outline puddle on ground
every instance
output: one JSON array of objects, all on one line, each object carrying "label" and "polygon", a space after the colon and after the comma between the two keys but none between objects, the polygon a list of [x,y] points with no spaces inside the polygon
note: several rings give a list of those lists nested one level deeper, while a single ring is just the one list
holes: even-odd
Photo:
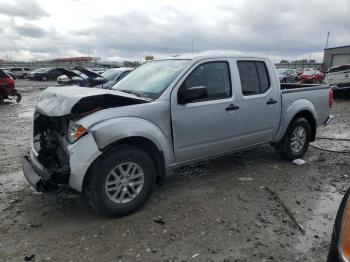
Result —
[{"label": "puddle on ground", "polygon": [[[340,193],[336,191],[331,191],[335,188],[330,188],[328,192],[321,195],[316,205],[312,209],[312,214],[310,218],[305,225],[305,235],[299,237],[299,241],[294,248],[306,254],[313,246],[314,240],[324,238],[327,234],[327,232],[332,232],[333,227],[336,214],[342,198],[343,197]],[[329,244],[331,240],[331,237],[329,237]]]}]

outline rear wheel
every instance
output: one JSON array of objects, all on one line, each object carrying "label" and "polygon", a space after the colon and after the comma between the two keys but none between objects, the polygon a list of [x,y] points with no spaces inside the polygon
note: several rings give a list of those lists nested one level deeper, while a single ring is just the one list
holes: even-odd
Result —
[{"label": "rear wheel", "polygon": [[151,157],[141,149],[133,146],[121,146],[109,152],[99,160],[91,172],[84,189],[85,195],[90,205],[98,212],[112,217],[121,217],[132,213],[138,210],[147,202],[153,191],[156,180],[156,171]]},{"label": "rear wheel", "polygon": [[42,76],[41,80],[43,81],[47,81],[47,77],[46,76]]},{"label": "rear wheel", "polygon": [[4,101],[4,99],[1,93],[0,94],[0,103],[1,105]]},{"label": "rear wheel", "polygon": [[275,145],[276,152],[283,158],[288,161],[302,157],[305,153],[308,148],[311,138],[311,128],[309,122],[304,118],[297,118],[292,122],[288,128],[286,133],[282,140]]}]

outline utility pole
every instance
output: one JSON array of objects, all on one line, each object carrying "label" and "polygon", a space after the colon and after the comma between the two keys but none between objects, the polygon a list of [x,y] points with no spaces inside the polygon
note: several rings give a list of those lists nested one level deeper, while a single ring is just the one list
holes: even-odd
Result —
[{"label": "utility pole", "polygon": [[191,50],[193,56],[194,48],[194,44],[193,33],[192,31],[191,42]]},{"label": "utility pole", "polygon": [[327,49],[328,47],[329,40],[330,32],[327,32],[326,46],[325,48]]}]

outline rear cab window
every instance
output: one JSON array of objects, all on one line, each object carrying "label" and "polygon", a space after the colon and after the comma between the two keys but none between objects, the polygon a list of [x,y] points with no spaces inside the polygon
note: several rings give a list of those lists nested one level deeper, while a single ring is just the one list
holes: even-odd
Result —
[{"label": "rear cab window", "polygon": [[271,84],[269,74],[265,62],[261,61],[238,61],[237,63],[241,84],[242,92],[243,96],[257,95],[265,93],[270,89]]}]

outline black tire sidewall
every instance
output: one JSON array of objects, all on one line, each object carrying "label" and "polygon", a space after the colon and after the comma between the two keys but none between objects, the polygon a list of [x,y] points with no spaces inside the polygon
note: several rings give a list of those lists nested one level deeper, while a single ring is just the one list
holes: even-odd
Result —
[{"label": "black tire sidewall", "polygon": [[[121,147],[117,149],[106,153],[98,162],[94,169],[90,183],[91,192],[94,196],[95,200],[95,209],[100,212],[109,216],[116,217],[121,217],[133,213],[139,209],[147,202],[153,191],[156,179],[156,173],[152,159],[148,154],[141,149],[131,146],[127,146],[125,147]],[[129,202],[122,204],[118,204],[111,201],[106,194],[105,189],[105,182],[111,170],[119,164],[124,162],[133,162],[139,165],[142,169],[144,173],[144,184],[138,196]]]},{"label": "black tire sidewall", "polygon": [[[286,136],[285,146],[287,153],[289,156],[290,160],[294,159],[299,158],[304,155],[309,145],[311,138],[311,128],[309,122],[304,118],[299,118],[293,121],[293,122],[288,129]],[[294,152],[291,147],[291,138],[294,131],[298,126],[302,126],[305,129],[306,133],[306,140],[304,145],[302,149],[297,153]]]}]

